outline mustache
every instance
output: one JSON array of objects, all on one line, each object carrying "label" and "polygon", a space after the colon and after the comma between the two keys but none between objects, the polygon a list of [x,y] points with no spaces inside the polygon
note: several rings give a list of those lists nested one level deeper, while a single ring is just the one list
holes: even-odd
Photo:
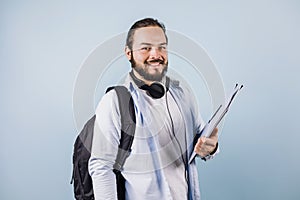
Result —
[{"label": "mustache", "polygon": [[165,62],[165,60],[163,59],[152,59],[154,60],[146,61],[145,60],[145,64],[154,63],[159,62],[159,64],[164,64]]}]

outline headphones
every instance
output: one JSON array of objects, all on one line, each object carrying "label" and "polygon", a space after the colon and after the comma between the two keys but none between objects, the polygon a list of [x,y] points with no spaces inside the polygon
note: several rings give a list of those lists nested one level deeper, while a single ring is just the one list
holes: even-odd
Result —
[{"label": "headphones", "polygon": [[[137,86],[141,89],[147,91],[147,94],[153,98],[156,99],[158,99],[164,96],[164,95],[169,89],[170,78],[168,77],[166,77],[166,86],[164,87],[164,85],[163,84],[159,82],[155,82],[150,85],[145,84],[143,80],[138,79],[134,74],[132,70],[130,73],[130,75]],[[166,92],[165,90],[165,87],[167,87],[166,88]]]}]

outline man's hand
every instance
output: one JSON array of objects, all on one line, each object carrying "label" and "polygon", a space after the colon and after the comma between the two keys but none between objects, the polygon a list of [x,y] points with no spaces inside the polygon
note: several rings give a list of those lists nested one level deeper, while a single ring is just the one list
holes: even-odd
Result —
[{"label": "man's hand", "polygon": [[195,146],[194,151],[202,158],[203,158],[212,153],[215,149],[217,145],[218,139],[218,130],[219,129],[215,128],[209,138],[203,136],[199,138]]}]

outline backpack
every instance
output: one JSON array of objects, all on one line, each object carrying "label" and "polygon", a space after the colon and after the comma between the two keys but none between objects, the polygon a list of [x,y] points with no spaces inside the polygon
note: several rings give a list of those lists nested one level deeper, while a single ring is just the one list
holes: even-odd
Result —
[{"label": "backpack", "polygon": [[[118,99],[120,112],[121,116],[121,135],[119,148],[115,162],[113,167],[113,171],[116,175],[117,191],[118,200],[125,199],[125,180],[121,173],[124,164],[126,160],[130,153],[135,131],[135,121],[136,123],[135,114],[133,100],[129,92],[126,87],[122,86],[116,86],[114,87],[110,87],[105,91],[107,92],[113,89],[116,91]],[[74,144],[73,155],[73,171],[71,183],[73,186],[74,192],[74,196],[76,200],[94,200],[94,196],[92,180],[89,174],[88,169],[88,164],[91,153],[92,143],[94,131],[94,126],[96,115],[95,115],[90,119],[88,120],[79,134],[76,139]]]}]

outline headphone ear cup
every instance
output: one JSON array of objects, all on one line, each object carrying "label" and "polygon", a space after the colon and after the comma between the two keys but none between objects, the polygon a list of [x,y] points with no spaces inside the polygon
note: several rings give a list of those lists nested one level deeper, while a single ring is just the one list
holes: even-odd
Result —
[{"label": "headphone ear cup", "polygon": [[154,83],[152,84],[151,84],[149,92],[151,96],[152,97],[157,99],[163,97],[165,93],[165,90],[163,85],[159,83]]},{"label": "headphone ear cup", "polygon": [[165,92],[164,86],[160,83],[155,83],[157,82],[153,83],[150,86],[146,85],[142,85],[140,88],[147,91],[149,95],[153,98],[158,99],[164,96]]}]

